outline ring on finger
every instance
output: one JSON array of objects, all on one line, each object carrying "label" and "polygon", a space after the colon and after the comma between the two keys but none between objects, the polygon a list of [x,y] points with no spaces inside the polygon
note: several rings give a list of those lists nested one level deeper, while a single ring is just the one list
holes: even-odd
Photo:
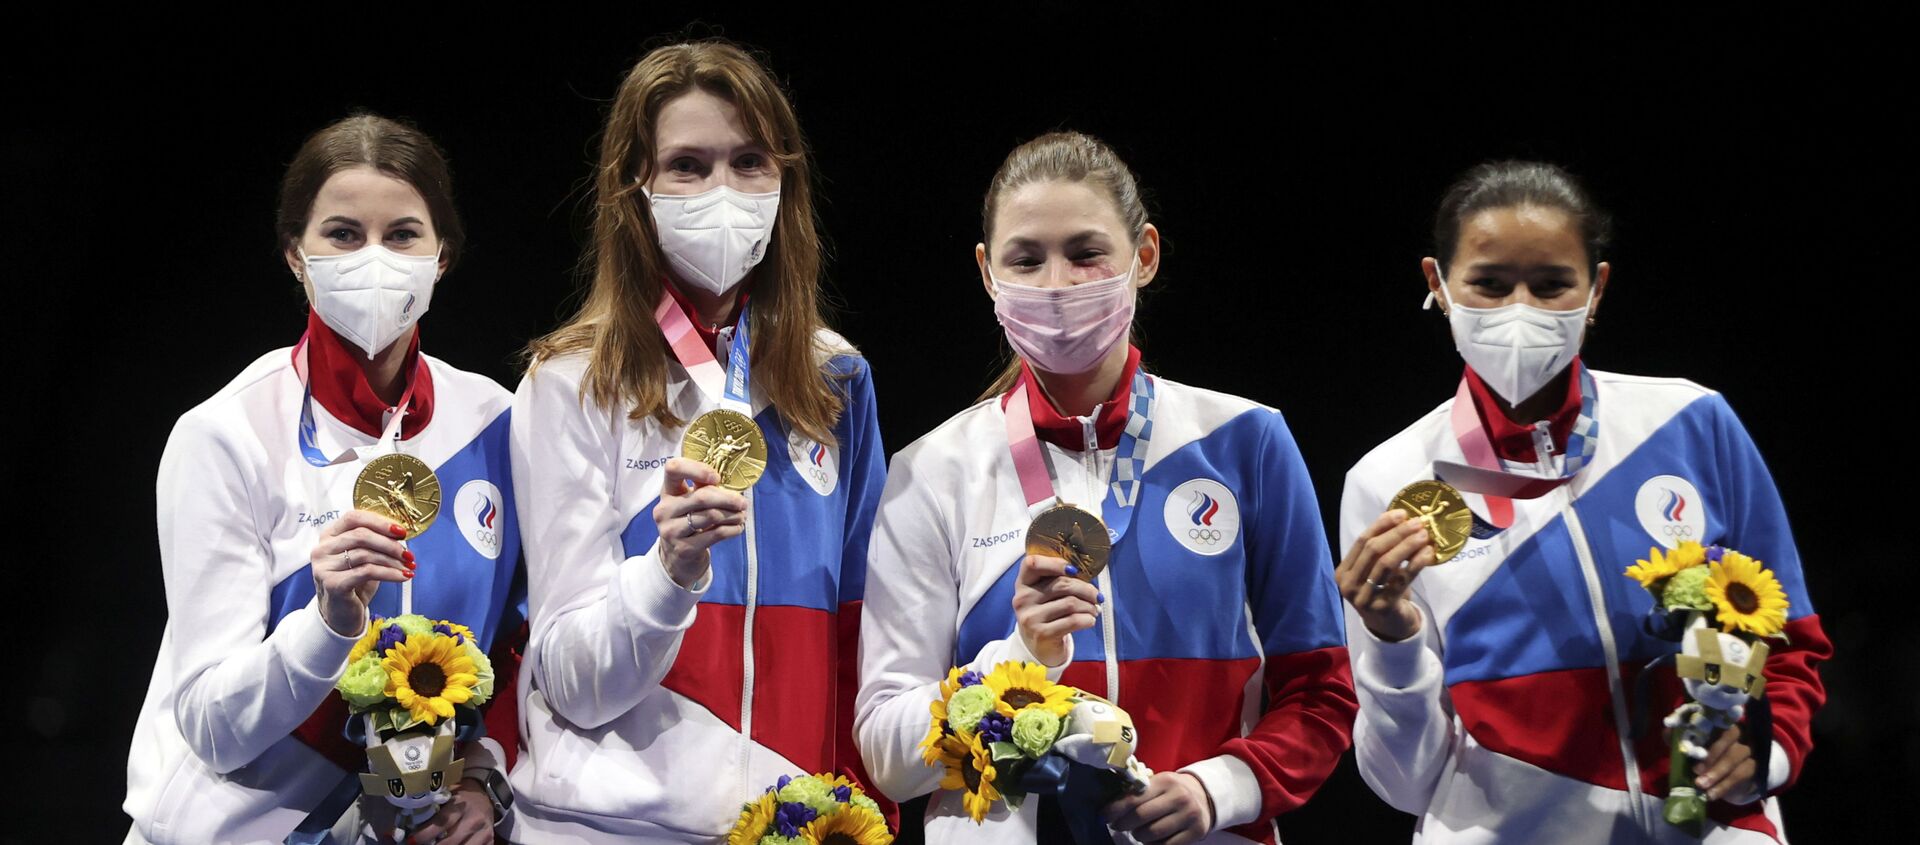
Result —
[{"label": "ring on finger", "polygon": [[1386,589],[1388,585],[1386,582],[1374,581],[1367,582],[1376,589]]},{"label": "ring on finger", "polygon": [[351,560],[351,554],[353,550],[349,549],[342,553],[342,570],[351,570],[353,567]]},{"label": "ring on finger", "polygon": [[694,518],[698,514],[689,514],[687,517],[687,527],[690,533],[699,533],[704,527],[694,524]]}]

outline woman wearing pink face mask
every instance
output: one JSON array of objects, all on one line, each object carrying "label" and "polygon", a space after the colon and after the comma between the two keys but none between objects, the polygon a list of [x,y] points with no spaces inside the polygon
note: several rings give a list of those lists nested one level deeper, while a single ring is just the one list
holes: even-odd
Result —
[{"label": "woman wearing pink face mask", "polygon": [[[986,674],[1003,661],[1043,664],[1050,679],[1105,697],[1130,713],[1139,731],[1138,758],[1155,771],[1144,793],[1079,805],[1033,796],[1019,810],[996,806],[976,828],[961,791],[939,791],[927,805],[927,841],[1057,842],[1072,828],[1100,822],[1141,842],[1274,841],[1273,817],[1308,800],[1347,748],[1355,707],[1331,562],[1309,477],[1281,414],[1256,403],[1149,375],[1128,338],[1137,291],[1160,270],[1160,235],[1147,219],[1131,172],[1103,142],[1077,133],[1051,133],[1014,149],[990,184],[983,211],[984,240],[974,251],[983,285],[1018,357],[982,400],[896,455],[876,519],[869,559],[856,739],[876,786],[898,801],[934,791],[942,777],[918,749],[950,665]],[[1108,562],[1091,574],[1058,557],[1026,554],[1023,539],[1035,516],[1063,503],[1100,517],[1112,542]]]}]

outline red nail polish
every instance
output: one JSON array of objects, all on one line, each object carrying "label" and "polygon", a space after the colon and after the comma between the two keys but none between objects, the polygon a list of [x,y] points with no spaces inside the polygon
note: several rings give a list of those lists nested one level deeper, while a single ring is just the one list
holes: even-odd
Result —
[{"label": "red nail polish", "polygon": [[396,524],[390,524],[389,530],[392,535],[396,537],[405,537],[406,533],[404,528]]},{"label": "red nail polish", "polygon": [[403,550],[403,560],[412,563],[415,559],[415,555],[409,550]]},{"label": "red nail polish", "polygon": [[408,571],[404,573],[405,579],[410,580],[414,578],[415,574],[413,571]]}]

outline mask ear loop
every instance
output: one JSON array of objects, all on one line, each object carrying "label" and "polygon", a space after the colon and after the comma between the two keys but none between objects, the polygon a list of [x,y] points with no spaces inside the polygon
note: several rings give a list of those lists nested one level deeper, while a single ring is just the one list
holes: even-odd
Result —
[{"label": "mask ear loop", "polygon": [[[1447,306],[1452,307],[1451,295],[1446,293],[1446,282],[1443,274],[1436,259],[1435,273],[1440,283],[1439,289],[1440,295],[1445,297]],[[1435,291],[1430,289],[1423,302],[1421,310],[1431,310],[1437,302],[1437,297]],[[1447,308],[1441,308],[1443,316],[1447,314]]]}]

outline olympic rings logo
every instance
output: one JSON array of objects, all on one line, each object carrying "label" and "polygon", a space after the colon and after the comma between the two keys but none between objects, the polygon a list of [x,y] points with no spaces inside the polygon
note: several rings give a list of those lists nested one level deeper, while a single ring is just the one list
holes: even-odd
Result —
[{"label": "olympic rings logo", "polygon": [[1674,523],[1662,527],[1662,533],[1666,536],[1678,539],[1688,539],[1693,537],[1694,531],[1692,526],[1680,523]]},{"label": "olympic rings logo", "polygon": [[1211,544],[1219,542],[1223,539],[1223,533],[1220,529],[1200,528],[1188,529],[1188,538]]}]

